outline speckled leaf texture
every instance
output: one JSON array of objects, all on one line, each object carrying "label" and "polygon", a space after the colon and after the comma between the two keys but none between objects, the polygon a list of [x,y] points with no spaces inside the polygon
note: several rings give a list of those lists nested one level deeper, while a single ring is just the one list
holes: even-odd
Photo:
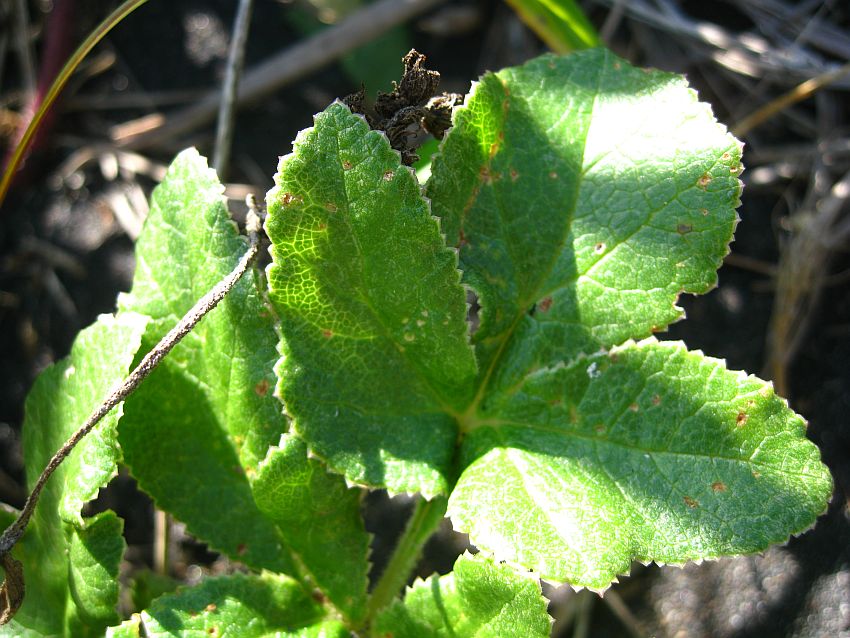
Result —
[{"label": "speckled leaf texture", "polygon": [[455,253],[446,248],[410,168],[404,167],[382,133],[371,131],[364,119],[337,102],[315,117],[315,126],[299,134],[292,153],[281,160],[275,188],[269,192],[266,228],[272,243],[273,263],[269,270],[270,297],[281,318],[283,337],[279,392],[299,434],[303,436],[314,453],[354,483],[434,496],[448,492],[457,426],[452,415],[468,403],[476,370],[465,321],[466,305]]},{"label": "speckled leaf texture", "polygon": [[271,296],[282,317],[281,395],[310,449],[351,482],[434,495],[450,488],[449,515],[479,548],[554,580],[603,591],[633,560],[671,562],[759,551],[809,527],[826,507],[832,482],[815,446],[806,440],[804,423],[762,380],[726,370],[723,363],[649,337],[683,316],[675,301],[681,293],[703,294],[712,287],[734,230],[740,193],[741,147],[678,75],[635,69],[606,50],[590,50],[564,57],[548,55],[480,79],[459,110],[435,160],[426,191],[447,243],[457,249],[464,283],[479,296],[480,322],[471,338],[477,366],[469,363],[461,293],[457,285],[453,255],[442,247],[427,208],[384,137],[336,103],[298,138],[293,154],[283,159],[269,201],[268,231],[272,241]]},{"label": "speckled leaf texture", "polygon": [[323,619],[321,607],[294,581],[285,577],[267,574],[262,576],[236,574],[230,576],[211,578],[196,587],[185,588],[156,599],[149,609],[137,614],[117,627],[110,628],[106,634],[107,638],[191,638],[205,636],[220,638],[348,638],[350,634],[339,621]]},{"label": "speckled leaf texture", "polygon": [[369,565],[368,560],[369,540],[360,511],[361,490],[347,488],[342,476],[330,474],[320,461],[308,458],[306,444],[294,435],[286,434],[279,445],[270,449],[268,456],[261,464],[253,487],[257,506],[276,524],[288,544],[321,591],[355,624],[365,616]]},{"label": "speckled leaf texture", "polygon": [[[116,442],[116,425],[123,408],[120,404],[81,442],[47,482],[26,533],[12,552],[23,564],[26,586],[25,601],[12,622],[0,628],[0,636],[51,636],[71,638],[102,635],[106,626],[117,620],[118,568],[124,551],[123,524],[110,510],[89,518],[81,517],[81,510],[116,473],[120,454]],[[27,398],[23,431],[23,440],[27,485],[31,488],[51,457],[120,381],[127,375],[147,324],[147,318],[134,313],[126,313],[118,317],[104,315],[77,336],[69,357],[57,362],[40,374]]]},{"label": "speckled leaf texture", "polygon": [[[215,548],[250,566],[289,573],[291,568],[279,531],[255,506],[250,484],[270,445],[276,444],[287,427],[279,403],[273,395],[274,380],[273,365],[277,358],[274,320],[258,289],[259,274],[248,272],[218,306],[199,323],[127,401],[118,436],[127,464],[143,490],[153,497],[158,506],[185,523],[192,533]],[[154,191],[150,213],[136,247],[137,267],[131,293],[119,297],[119,309],[139,311],[154,319],[143,340],[147,351],[205,294],[233,269],[247,248],[224,204],[223,187],[202,156],[190,149],[177,156],[163,182]]]},{"label": "speckled leaf texture", "polygon": [[543,597],[538,579],[531,573],[518,573],[510,566],[479,555],[473,557],[467,554],[458,558],[451,573],[444,576],[434,576],[426,581],[417,581],[407,592],[403,601],[397,601],[380,615],[374,632],[376,636],[398,638],[547,638],[550,634],[550,618],[547,612],[547,602]]}]

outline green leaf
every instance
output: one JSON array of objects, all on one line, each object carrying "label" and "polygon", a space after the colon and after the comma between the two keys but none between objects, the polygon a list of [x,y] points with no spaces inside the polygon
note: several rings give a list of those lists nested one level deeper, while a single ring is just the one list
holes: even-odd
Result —
[{"label": "green leaf", "polygon": [[[105,626],[116,619],[118,565],[123,554],[122,523],[110,511],[88,519],[81,518],[81,509],[115,475],[120,454],[116,444],[115,428],[123,408],[120,404],[83,440],[56,470],[45,486],[27,531],[12,553],[24,564],[26,596],[18,613],[9,625],[0,628],[0,635],[53,636],[78,636],[101,635]],[[133,312],[117,316],[103,315],[76,338],[70,356],[57,362],[41,373],[27,397],[22,437],[27,484],[31,488],[52,456],[82,424],[113,388],[127,375],[149,319]]]},{"label": "green leaf", "polygon": [[477,426],[464,441],[464,471],[450,499],[449,512],[458,528],[469,532],[472,543],[500,557],[535,569],[545,578],[599,590],[605,589],[618,574],[628,573],[631,560],[682,563],[689,560],[758,552],[808,528],[826,508],[833,482],[814,445],[805,438],[805,422],[763,380],[726,370],[721,362],[686,350],[682,344],[648,341],[531,373],[512,391],[494,398],[479,412]]},{"label": "green leaf", "polygon": [[547,613],[547,601],[543,598],[538,580],[531,574],[519,573],[510,566],[479,555],[475,556],[463,555],[456,561],[453,572],[442,577],[434,576],[426,581],[417,581],[407,592],[404,601],[397,601],[379,616],[376,627],[376,635],[398,638],[430,638],[440,636],[455,638],[547,638],[550,634],[550,619]]},{"label": "green leaf", "polygon": [[367,592],[369,539],[360,512],[361,491],[347,488],[342,476],[329,474],[321,462],[308,458],[306,444],[294,435],[284,435],[279,448],[272,448],[267,458],[260,466],[253,488],[257,505],[276,524],[287,543],[307,569],[320,589],[351,621],[358,622],[364,618]]},{"label": "green leaf", "polygon": [[427,189],[435,213],[441,218],[448,243],[458,247],[465,280],[481,295],[481,325],[474,337],[483,378],[487,381],[503,356],[510,362],[500,365],[503,383],[511,385],[514,371],[549,365],[660,330],[683,315],[674,304],[680,292],[703,293],[715,284],[717,269],[732,237],[739,194],[740,144],[721,127],[680,75],[635,69],[606,50],[596,48],[564,57],[545,55],[526,64],[484,76],[454,116],[454,125],[434,161]]},{"label": "green leaf", "polygon": [[285,577],[268,574],[261,576],[236,574],[204,580],[200,585],[160,597],[149,608],[117,627],[109,628],[107,638],[140,638],[212,636],[219,638],[264,638],[269,635],[284,638],[318,638],[322,636],[345,638],[349,635],[339,621],[323,621],[321,607],[305,593],[295,581]]},{"label": "green leaf", "polygon": [[541,38],[552,51],[562,53],[593,47],[597,47],[603,44],[595,29],[579,5],[573,0],[508,0],[521,19]]},{"label": "green leaf", "polygon": [[[292,569],[275,526],[255,507],[250,482],[270,445],[276,444],[286,427],[279,402],[273,397],[273,365],[277,357],[273,317],[258,291],[259,275],[249,272],[233,289],[164,360],[135,394],[127,400],[119,434],[125,458],[141,487],[164,509],[185,523],[190,531],[216,549],[253,567],[288,572]],[[153,327],[145,334],[144,347],[150,348],[205,294],[234,268],[247,247],[225,208],[222,185],[195,150],[188,150],[177,156],[162,184],[153,193],[151,211],[136,247],[137,269],[131,293],[119,297],[120,309],[142,312],[154,318]]]},{"label": "green leaf", "polygon": [[274,187],[268,196],[267,232],[272,242],[273,263],[269,270],[270,297],[281,318],[283,338],[278,390],[295,425],[312,451],[354,483],[432,496],[447,492],[451,477],[451,459],[458,428],[453,416],[469,403],[476,368],[467,336],[465,294],[459,283],[456,255],[446,248],[410,169],[405,168],[383,134],[370,130],[364,119],[337,102],[316,117],[314,127],[299,134],[292,154],[282,158]]}]

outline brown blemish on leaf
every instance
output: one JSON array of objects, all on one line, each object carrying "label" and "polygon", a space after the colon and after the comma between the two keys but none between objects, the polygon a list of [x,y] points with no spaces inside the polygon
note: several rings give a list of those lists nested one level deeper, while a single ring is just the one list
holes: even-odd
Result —
[{"label": "brown blemish on leaf", "polygon": [[594,431],[599,434],[601,434],[605,433],[607,428],[606,427],[603,423],[597,423],[594,427]]},{"label": "brown blemish on leaf", "polygon": [[210,627],[207,631],[208,634],[212,635],[216,635],[218,634],[218,630],[217,627],[213,626],[214,627]]},{"label": "brown blemish on leaf", "polygon": [[388,182],[392,180],[394,176],[394,172],[392,170],[388,170],[383,173],[382,179]]},{"label": "brown blemish on leaf", "polygon": [[615,70],[619,70],[621,67],[621,66],[620,62],[616,62],[615,60],[612,65]]},{"label": "brown blemish on leaf", "polygon": [[689,496],[685,496],[683,500],[688,507],[693,509],[694,508],[698,507],[699,503],[696,500]]},{"label": "brown blemish on leaf", "polygon": [[558,180],[558,176],[557,172],[553,171],[550,171],[548,175],[550,179],[556,180],[557,178]]},{"label": "brown blemish on leaf", "polygon": [[633,412],[637,412],[639,409],[639,405],[636,403],[631,403],[629,406],[629,410]]},{"label": "brown blemish on leaf", "polygon": [[338,208],[335,204],[331,202],[327,202],[325,205],[326,210],[327,210],[332,213],[337,212]]},{"label": "brown blemish on leaf", "polygon": [[287,192],[281,196],[281,205],[287,206],[294,203],[299,204],[303,203],[303,197],[299,195],[295,195],[291,193]]},{"label": "brown blemish on leaf", "polygon": [[545,313],[549,311],[553,302],[551,297],[544,297],[539,303],[537,307],[540,311]]},{"label": "brown blemish on leaf", "polygon": [[598,255],[601,254],[605,251],[606,245],[602,242],[598,242],[594,247],[594,253]]},{"label": "brown blemish on leaf", "polygon": [[209,603],[205,608],[205,612],[212,612],[216,610],[217,609],[217,605],[213,603]]},{"label": "brown blemish on leaf", "polygon": [[693,227],[691,224],[679,223],[676,230],[681,235],[685,235],[690,233],[693,231]]},{"label": "brown blemish on leaf", "polygon": [[488,184],[492,184],[493,180],[493,176],[490,172],[489,167],[485,165],[486,166],[482,166],[479,172],[479,176],[482,182]]},{"label": "brown blemish on leaf", "polygon": [[513,182],[514,182],[518,179],[519,175],[515,168],[511,168],[510,171],[510,177]]},{"label": "brown blemish on leaf", "polygon": [[317,226],[317,230],[322,231],[326,230],[327,228],[327,224],[323,222],[320,222]]},{"label": "brown blemish on leaf", "polygon": [[462,227],[459,231],[459,239],[456,248],[459,250],[465,246],[469,243],[465,236]]},{"label": "brown blemish on leaf", "polygon": [[721,158],[724,162],[728,162],[731,158],[731,156],[729,152],[724,152],[721,157]]},{"label": "brown blemish on leaf", "polygon": [[344,160],[342,163],[343,168],[346,170],[350,170],[352,167],[352,165],[350,161]]},{"label": "brown blemish on leaf", "polygon": [[745,425],[748,419],[748,415],[744,412],[739,412],[736,418],[736,422],[737,426],[741,427]]},{"label": "brown blemish on leaf", "polygon": [[752,474],[753,478],[757,479],[761,477],[761,473],[757,471],[752,471]]},{"label": "brown blemish on leaf", "polygon": [[334,334],[332,330],[328,329],[323,329],[322,332],[322,336],[328,339],[332,338]]},{"label": "brown blemish on leaf", "polygon": [[550,405],[554,407],[560,406],[562,403],[562,399],[560,398],[555,398],[549,402]]},{"label": "brown blemish on leaf", "polygon": [[655,394],[652,398],[652,404],[656,406],[660,405],[661,401],[661,397],[657,394]]},{"label": "brown blemish on leaf", "polygon": [[708,209],[703,208],[700,211],[703,216],[708,216],[709,212]]},{"label": "brown blemish on leaf", "polygon": [[491,145],[489,151],[489,156],[491,160],[494,156],[495,156],[498,151],[500,147],[500,141],[494,141]]},{"label": "brown blemish on leaf", "polygon": [[243,543],[239,543],[241,544],[238,544],[236,549],[237,553],[239,556],[243,556],[246,552],[247,550],[247,546]]},{"label": "brown blemish on leaf", "polygon": [[265,397],[270,387],[270,383],[267,379],[263,379],[255,385],[254,390],[255,394],[261,397]]},{"label": "brown blemish on leaf", "polygon": [[711,486],[712,490],[716,493],[726,492],[727,488],[724,482],[719,481],[715,481]]},{"label": "brown blemish on leaf", "polygon": [[708,173],[704,173],[698,180],[697,183],[700,188],[705,189],[712,179]]}]

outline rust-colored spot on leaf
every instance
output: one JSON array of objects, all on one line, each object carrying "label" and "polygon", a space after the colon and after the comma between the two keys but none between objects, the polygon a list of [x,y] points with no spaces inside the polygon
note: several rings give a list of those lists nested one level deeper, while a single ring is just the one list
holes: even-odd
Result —
[{"label": "rust-colored spot on leaf", "polygon": [[708,173],[704,173],[697,181],[699,188],[705,189],[712,179]]},{"label": "rust-colored spot on leaf", "polygon": [[722,160],[726,162],[728,162],[731,158],[731,156],[729,152],[724,152],[721,157]]},{"label": "rust-colored spot on leaf", "polygon": [[493,177],[488,166],[484,165],[486,166],[482,166],[479,172],[479,176],[482,182],[488,184],[492,184],[493,180]]},{"label": "rust-colored spot on leaf", "polygon": [[514,182],[518,179],[519,175],[515,168],[511,168],[510,171],[510,177],[513,182]]},{"label": "rust-colored spot on leaf", "polygon": [[208,612],[212,612],[216,610],[218,606],[214,603],[210,603],[205,607],[205,611]]},{"label": "rust-colored spot on leaf", "polygon": [[719,481],[715,481],[711,486],[712,490],[716,493],[726,492],[727,488],[724,482]]},{"label": "rust-colored spot on leaf", "polygon": [[553,301],[551,297],[545,297],[539,302],[537,307],[540,311],[545,313],[549,311],[552,305]]},{"label": "rust-colored spot on leaf", "polygon": [[342,162],[342,166],[345,170],[349,170],[353,167],[352,163],[347,160],[343,160]]},{"label": "rust-colored spot on leaf", "polygon": [[601,242],[598,242],[594,247],[594,253],[598,255],[603,253],[604,252],[606,247],[605,243]]},{"label": "rust-colored spot on leaf", "polygon": [[326,210],[333,213],[333,212],[337,212],[338,208],[335,204],[331,202],[327,202],[325,205]]},{"label": "rust-colored spot on leaf", "polygon": [[218,630],[217,627],[213,626],[214,627],[210,627],[207,631],[208,634],[212,635],[216,635],[218,634]]},{"label": "rust-colored spot on leaf", "polygon": [[394,176],[394,172],[392,170],[388,170],[383,173],[382,179],[388,182],[392,180]]},{"label": "rust-colored spot on leaf", "polygon": [[270,383],[267,379],[263,379],[255,385],[254,390],[255,394],[261,397],[266,395],[270,387]]},{"label": "rust-colored spot on leaf", "polygon": [[761,477],[761,473],[757,471],[752,471],[752,474],[753,478],[757,479]]},{"label": "rust-colored spot on leaf", "polygon": [[557,172],[553,171],[550,171],[548,175],[550,179],[556,180],[557,178],[558,180],[558,176]]},{"label": "rust-colored spot on leaf", "polygon": [[736,418],[736,422],[737,426],[741,427],[745,425],[748,419],[748,415],[744,412],[739,412]]},{"label": "rust-colored spot on leaf", "polygon": [[329,339],[329,338],[333,337],[333,331],[329,329],[323,329],[322,332],[322,336]]},{"label": "rust-colored spot on leaf", "polygon": [[661,397],[657,394],[655,394],[652,398],[652,404],[656,406],[661,404]]},{"label": "rust-colored spot on leaf", "polygon": [[489,156],[491,159],[495,156],[498,151],[500,147],[500,141],[496,141],[491,144],[489,151]]},{"label": "rust-colored spot on leaf", "polygon": [[689,496],[685,496],[683,500],[687,506],[693,509],[694,508],[698,507],[699,503],[696,500]]},{"label": "rust-colored spot on leaf", "polygon": [[459,250],[465,246],[469,243],[465,236],[463,229],[461,228],[459,231],[459,239],[456,248]]},{"label": "rust-colored spot on leaf", "polygon": [[629,410],[633,412],[637,412],[639,410],[639,406],[638,404],[633,402],[629,406]]},{"label": "rust-colored spot on leaf", "polygon": [[700,211],[703,216],[708,216],[709,214],[709,213],[708,209],[704,208],[700,210]]},{"label": "rust-colored spot on leaf", "polygon": [[679,223],[676,230],[681,235],[685,235],[690,233],[693,231],[693,227],[691,224]]},{"label": "rust-colored spot on leaf", "polygon": [[239,543],[241,544],[238,544],[236,549],[237,553],[239,556],[243,556],[246,552],[247,550],[247,546],[243,543]]},{"label": "rust-colored spot on leaf", "polygon": [[293,194],[286,191],[281,197],[281,205],[287,206],[293,204],[299,204],[303,203],[303,196]]}]

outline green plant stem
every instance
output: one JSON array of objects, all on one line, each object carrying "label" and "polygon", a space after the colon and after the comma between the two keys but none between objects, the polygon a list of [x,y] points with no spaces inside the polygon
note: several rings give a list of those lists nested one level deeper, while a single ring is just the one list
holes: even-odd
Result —
[{"label": "green plant stem", "polygon": [[65,64],[51,85],[47,93],[32,118],[9,161],[0,180],[0,205],[2,205],[17,169],[20,164],[31,141],[47,113],[75,70],[90,51],[116,26],[129,14],[148,0],[126,0],[108,16],[90,33]]},{"label": "green plant stem", "polygon": [[437,497],[430,501],[417,496],[417,502],[409,522],[396,547],[386,568],[372,592],[367,611],[367,622],[371,622],[379,612],[391,602],[407,582],[426,542],[437,528],[447,509],[447,497]]}]

